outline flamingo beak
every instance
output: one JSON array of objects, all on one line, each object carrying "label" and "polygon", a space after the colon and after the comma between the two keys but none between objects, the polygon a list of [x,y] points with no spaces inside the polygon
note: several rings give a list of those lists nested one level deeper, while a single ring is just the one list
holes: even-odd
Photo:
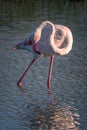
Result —
[{"label": "flamingo beak", "polygon": [[11,48],[13,49],[11,50],[16,50],[18,48],[15,46]]},{"label": "flamingo beak", "polygon": [[23,45],[24,42],[20,42],[11,48],[13,49],[11,50],[14,50],[21,49]]},{"label": "flamingo beak", "polygon": [[20,44],[18,44],[14,46],[13,45],[12,50],[17,50],[18,49],[18,45]]}]

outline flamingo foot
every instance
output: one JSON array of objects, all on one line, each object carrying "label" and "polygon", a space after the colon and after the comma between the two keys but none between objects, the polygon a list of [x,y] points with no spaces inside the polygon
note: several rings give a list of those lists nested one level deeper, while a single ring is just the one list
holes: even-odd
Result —
[{"label": "flamingo foot", "polygon": [[27,95],[28,95],[25,89],[23,88],[22,87],[22,83],[23,82],[19,81],[18,80],[17,85],[21,91]]},{"label": "flamingo foot", "polygon": [[19,82],[18,80],[17,85],[17,86],[21,88],[22,86],[22,82]]}]

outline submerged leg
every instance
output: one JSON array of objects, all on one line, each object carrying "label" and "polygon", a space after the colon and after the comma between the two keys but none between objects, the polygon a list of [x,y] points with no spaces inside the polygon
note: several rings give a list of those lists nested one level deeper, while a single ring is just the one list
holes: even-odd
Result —
[{"label": "submerged leg", "polygon": [[50,84],[51,81],[52,69],[54,58],[54,56],[51,56],[50,59],[50,64],[48,76],[47,83],[48,88],[52,87],[51,86],[51,82]]},{"label": "submerged leg", "polygon": [[19,87],[22,87],[22,81],[24,78],[26,74],[30,69],[35,62],[37,60],[35,59],[34,58],[26,70],[18,81],[17,84]]}]

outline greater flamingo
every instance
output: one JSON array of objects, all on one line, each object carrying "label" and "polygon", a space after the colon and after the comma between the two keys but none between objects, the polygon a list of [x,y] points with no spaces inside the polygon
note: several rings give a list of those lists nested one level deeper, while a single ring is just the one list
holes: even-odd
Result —
[{"label": "greater flamingo", "polygon": [[20,49],[24,49],[29,51],[33,53],[33,59],[31,63],[26,70],[17,83],[18,86],[21,87],[22,87],[22,82],[26,74],[30,69],[33,64],[34,64],[37,59],[41,57],[50,56],[50,64],[47,83],[48,88],[52,87],[51,86],[51,80],[52,68],[55,54],[61,55],[65,55],[69,53],[70,52],[72,48],[73,38],[71,30],[67,27],[66,26],[53,24],[53,23],[49,21],[45,21],[43,22],[38,26],[34,32],[32,32],[30,36],[29,36],[23,41],[13,47],[13,50]]}]

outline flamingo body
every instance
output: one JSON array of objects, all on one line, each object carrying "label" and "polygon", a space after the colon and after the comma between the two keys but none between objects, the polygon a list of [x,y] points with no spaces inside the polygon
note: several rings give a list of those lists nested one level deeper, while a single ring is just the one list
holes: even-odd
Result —
[{"label": "flamingo body", "polygon": [[50,61],[50,65],[48,77],[47,84],[49,89],[50,87],[50,83],[52,70],[52,66],[55,53],[56,54],[61,55],[65,55],[69,53],[71,51],[73,42],[73,38],[71,30],[67,27],[62,25],[53,24],[53,23],[49,21],[45,21],[43,22],[37,27],[35,31],[30,34],[31,35],[26,38],[26,39],[15,46],[14,45],[13,50],[18,49],[23,49],[28,50],[28,51],[33,53],[33,58],[34,56],[33,60],[25,72],[21,77],[18,82],[17,85],[21,87],[22,85],[22,81],[24,77],[28,71],[31,67],[34,62],[40,57],[49,56],[51,57]]},{"label": "flamingo body", "polygon": [[38,48],[39,48],[42,54],[49,55],[49,56],[52,55],[56,54],[63,55],[68,54],[68,53],[72,48],[73,39],[72,34],[69,28],[62,25],[55,25],[52,23],[48,21],[43,22],[37,29],[36,28],[35,35],[36,39],[34,40],[38,42],[37,45],[38,43]]}]

